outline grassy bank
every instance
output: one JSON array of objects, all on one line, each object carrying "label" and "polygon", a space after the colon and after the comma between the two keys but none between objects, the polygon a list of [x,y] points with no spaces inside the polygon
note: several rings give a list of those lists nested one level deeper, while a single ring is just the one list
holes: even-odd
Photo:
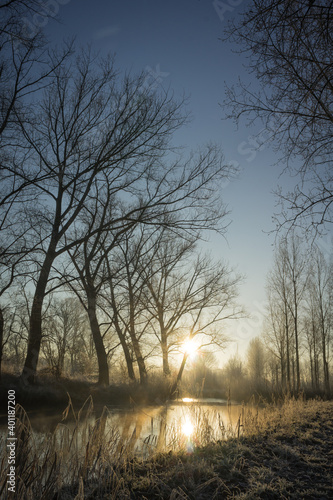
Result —
[{"label": "grassy bank", "polygon": [[[291,399],[280,405],[270,405],[258,413],[249,408],[244,407],[241,422],[230,439],[225,440],[225,430],[222,422],[220,436],[212,437],[203,417],[198,429],[191,439],[186,439],[174,429],[166,447],[159,439],[148,439],[144,444],[145,458],[134,455],[130,440],[122,440],[116,429],[106,427],[106,412],[93,426],[88,422],[92,407],[90,399],[80,413],[75,413],[70,404],[67,410],[74,418],[74,424],[61,423],[54,434],[36,440],[31,431],[28,418],[23,410],[19,410],[16,432],[18,438],[16,453],[16,494],[6,494],[5,489],[5,474],[1,478],[0,493],[2,499],[64,500],[103,499],[182,499],[257,498],[278,499],[282,498],[299,499],[333,498],[333,402],[295,400]],[[1,470],[5,470],[6,460],[5,449],[2,445]]]}]

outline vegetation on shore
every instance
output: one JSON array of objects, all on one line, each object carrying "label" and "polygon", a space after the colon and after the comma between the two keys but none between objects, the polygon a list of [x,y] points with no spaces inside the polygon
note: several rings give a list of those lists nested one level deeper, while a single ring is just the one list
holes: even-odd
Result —
[{"label": "vegetation on shore", "polygon": [[[190,499],[237,498],[333,498],[332,476],[333,472],[333,402],[317,400],[305,401],[291,398],[280,404],[266,405],[260,413],[249,406],[242,407],[242,417],[232,436],[227,439],[226,427],[220,422],[220,435],[213,435],[211,427],[202,414],[191,438],[187,438],[177,429],[167,429],[168,439],[150,436],[143,441],[140,455],[134,451],[133,439],[122,440],[118,430],[107,425],[107,410],[92,424],[91,417],[93,409],[91,398],[77,414],[70,403],[64,416],[68,418],[59,424],[53,434],[36,437],[32,432],[28,417],[22,408],[17,407],[17,461],[16,465],[17,489],[14,497],[6,493],[6,473],[0,482],[0,496],[5,500],[12,498],[55,499],[59,500],[155,498]],[[6,451],[2,445],[1,467],[5,471]]]}]

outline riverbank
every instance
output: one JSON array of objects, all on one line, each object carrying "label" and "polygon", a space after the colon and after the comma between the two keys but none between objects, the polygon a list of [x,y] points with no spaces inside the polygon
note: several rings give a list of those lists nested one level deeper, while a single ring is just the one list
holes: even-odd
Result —
[{"label": "riverbank", "polygon": [[[190,452],[166,453],[160,454],[145,462],[135,460],[109,473],[107,483],[113,485],[111,489],[94,483],[81,485],[82,499],[102,498],[123,499],[193,499],[197,500],[224,499],[326,499],[333,498],[333,403],[316,401],[304,402],[291,400],[279,408],[269,408],[258,428],[249,429],[242,438],[216,442]],[[63,496],[58,499],[72,498]]]},{"label": "riverbank", "polygon": [[[153,439],[146,441],[147,458],[135,456],[130,449],[131,439],[126,443],[120,440],[116,430],[110,432],[106,439],[105,421],[102,416],[93,428],[80,429],[79,441],[86,437],[85,447],[75,448],[78,437],[77,430],[66,426],[66,422],[62,423],[56,436],[45,437],[43,442],[34,441],[26,416],[21,412],[16,429],[18,440],[16,471],[20,481],[18,496],[6,495],[3,481],[0,485],[0,495],[3,500],[18,498],[25,491],[34,499],[72,500],[107,499],[190,499],[201,500],[218,498],[259,499],[333,499],[333,403],[314,400],[308,401],[289,399],[281,405],[269,405],[258,413],[245,407],[240,426],[232,438],[223,440],[223,425],[221,425],[221,439],[208,441],[209,429],[201,418],[200,434],[207,443],[203,446],[195,433],[190,437],[176,436],[171,447],[163,448]],[[89,408],[84,409],[85,414],[89,413]]]},{"label": "riverbank", "polygon": [[44,375],[38,376],[34,385],[25,385],[16,374],[3,373],[0,389],[0,408],[7,408],[7,398],[8,390],[14,390],[16,395],[16,401],[29,412],[38,410],[63,409],[68,403],[68,396],[70,396],[73,406],[78,410],[91,395],[95,405],[119,406],[123,407],[130,406],[134,402],[141,405],[154,404],[158,404],[162,403],[168,399],[171,382],[160,377],[156,377],[144,386],[140,385],[138,382],[113,384],[107,387],[100,386],[93,382],[86,380],[81,380],[62,377],[63,378],[56,378],[50,375]]}]

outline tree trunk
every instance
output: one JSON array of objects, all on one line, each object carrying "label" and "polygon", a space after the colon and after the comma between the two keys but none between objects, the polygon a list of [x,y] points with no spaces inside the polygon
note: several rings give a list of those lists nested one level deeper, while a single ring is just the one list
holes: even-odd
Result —
[{"label": "tree trunk", "polygon": [[161,344],[163,363],[163,372],[164,376],[169,376],[171,372],[170,370],[168,356],[168,348],[166,335],[161,330]]},{"label": "tree trunk", "polygon": [[289,329],[287,312],[286,307],[287,307],[285,302],[285,319],[286,323],[285,324],[286,344],[286,362],[287,366],[286,366],[287,386],[287,391],[290,392],[291,385],[290,383],[291,379],[290,374],[290,356],[289,337]]},{"label": "tree trunk", "polygon": [[4,319],[2,309],[0,306],[0,383],[1,385],[1,381],[2,377],[1,378],[2,370],[2,364],[3,350],[3,346],[4,328]]},{"label": "tree trunk", "polygon": [[139,371],[140,381],[141,384],[145,384],[147,380],[147,372],[144,359],[142,355],[140,346],[137,337],[134,333],[135,332],[131,332],[131,338],[134,351]]},{"label": "tree trunk", "polygon": [[323,362],[324,382],[324,391],[326,398],[330,397],[330,388],[329,373],[329,369],[326,352],[326,342],[324,328],[322,328],[322,356]]},{"label": "tree trunk", "polygon": [[313,387],[315,391],[317,391],[319,387],[319,375],[318,362],[317,349],[316,334],[316,330],[314,320],[312,320],[312,326],[313,346],[313,372],[314,382]]},{"label": "tree trunk", "polygon": [[284,391],[286,387],[286,369],[285,352],[283,344],[281,344],[281,362],[280,360],[281,366],[281,387],[282,391]]},{"label": "tree trunk", "polygon": [[140,384],[145,384],[147,380],[147,372],[144,359],[142,355],[141,349],[138,337],[136,333],[135,320],[135,314],[134,295],[130,279],[129,280],[129,290],[130,308],[130,312],[129,331],[136,359],[139,371],[140,380]]},{"label": "tree trunk", "polygon": [[[170,371],[168,355],[168,337],[167,330],[164,323],[164,312],[163,301],[162,303],[156,300],[158,311],[158,318],[160,330],[161,339],[160,343],[161,343],[162,356],[163,368],[163,375],[166,377],[170,375]],[[155,295],[153,291],[153,296]]]},{"label": "tree trunk", "polygon": [[[124,334],[119,324],[117,316],[117,313],[114,309],[114,315],[113,319],[116,332],[123,350],[129,378],[133,381],[135,381],[135,375],[134,371],[133,362]],[[115,302],[112,303],[115,304]]]},{"label": "tree trunk", "polygon": [[292,370],[293,386],[293,394],[295,394],[295,379],[296,381],[295,374],[295,360],[293,355],[292,360]]},{"label": "tree trunk", "polygon": [[301,393],[300,392],[300,371],[299,350],[299,345],[298,324],[298,313],[297,294],[296,285],[294,281],[294,309],[295,307],[294,314],[294,329],[295,343],[296,365],[296,382],[297,394]]},{"label": "tree trunk", "polygon": [[96,310],[96,294],[95,290],[90,289],[87,293],[88,307],[88,314],[92,336],[94,343],[97,356],[99,372],[98,385],[109,385],[109,371],[106,351],[103,343],[103,339],[100,330],[99,324],[97,319]]},{"label": "tree trunk", "polygon": [[42,337],[42,307],[46,292],[47,285],[51,268],[55,258],[56,241],[52,239],[44,261],[37,284],[31,310],[27,351],[25,362],[21,376],[21,381],[25,384],[33,384],[35,381],[39,356]]},{"label": "tree trunk", "polygon": [[312,350],[311,346],[309,346],[309,354],[310,366],[311,384],[313,391],[315,388],[315,379],[314,364]]},{"label": "tree trunk", "polygon": [[174,397],[175,394],[182,376],[185,366],[187,360],[188,354],[184,353],[181,365],[179,370],[177,376],[176,380],[173,385],[170,392],[170,396],[171,398]]},{"label": "tree trunk", "polygon": [[121,329],[116,327],[116,329],[123,351],[127,368],[129,378],[133,381],[135,381],[135,375],[134,371],[133,362],[125,337]]}]

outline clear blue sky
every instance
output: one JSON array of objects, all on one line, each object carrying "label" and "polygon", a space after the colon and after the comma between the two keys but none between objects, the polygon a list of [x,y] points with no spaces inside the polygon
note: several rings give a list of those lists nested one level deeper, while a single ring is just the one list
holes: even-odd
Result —
[{"label": "clear blue sky", "polygon": [[259,152],[251,143],[251,136],[260,131],[260,124],[254,130],[241,125],[237,131],[233,122],[222,120],[223,114],[224,84],[236,82],[239,76],[249,79],[244,70],[244,60],[240,55],[233,53],[230,44],[220,41],[227,19],[238,15],[248,2],[245,0],[225,13],[225,19],[218,15],[212,1],[196,0],[140,0],[117,1],[113,0],[62,0],[59,9],[61,24],[50,21],[46,27],[47,32],[54,41],[75,35],[79,44],[90,43],[94,49],[115,54],[117,66],[134,72],[147,69],[158,74],[163,84],[172,87],[178,95],[184,92],[189,98],[189,109],[193,118],[189,126],[176,136],[177,142],[191,149],[211,141],[222,145],[226,160],[239,163],[240,173],[237,179],[223,188],[222,195],[231,210],[231,223],[227,235],[227,243],[222,237],[212,236],[209,246],[216,257],[225,259],[247,278],[240,291],[240,300],[254,317],[234,325],[233,334],[242,352],[250,337],[260,333],[259,317],[264,307],[265,295],[265,280],[272,261],[272,247],[274,235],[269,236],[263,232],[274,229],[271,221],[276,201],[272,193],[279,183],[288,184],[288,179],[279,179],[280,169],[273,166],[277,158],[267,143]]}]

